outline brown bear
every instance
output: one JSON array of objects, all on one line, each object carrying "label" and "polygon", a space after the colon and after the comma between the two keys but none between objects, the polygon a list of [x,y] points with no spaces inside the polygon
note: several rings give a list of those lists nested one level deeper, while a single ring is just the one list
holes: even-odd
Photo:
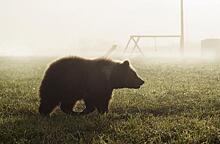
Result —
[{"label": "brown bear", "polygon": [[108,112],[108,107],[111,97],[113,89],[126,88],[139,88],[144,82],[136,73],[130,66],[128,61],[120,62],[115,62],[111,60],[102,58],[96,59],[91,60],[78,57],[66,57],[56,61],[50,65],[46,71],[40,86],[40,100],[39,113],[42,115],[48,115],[52,112],[55,107],[59,106],[64,113],[69,114],[77,114],[73,110],[75,103],[79,100],[84,100],[86,108],[79,114],[87,114],[92,112],[96,109],[101,113]]}]

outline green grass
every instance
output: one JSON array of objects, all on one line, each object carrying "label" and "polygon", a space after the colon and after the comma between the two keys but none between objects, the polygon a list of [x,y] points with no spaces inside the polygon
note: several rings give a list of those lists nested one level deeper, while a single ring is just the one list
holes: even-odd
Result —
[{"label": "green grass", "polygon": [[[0,58],[0,143],[49,143],[53,144],[70,143],[116,143],[120,144],[125,143],[220,143],[220,62],[183,61],[179,60],[174,62],[166,60],[133,60],[132,62],[139,74],[146,82],[144,86],[138,90],[130,90],[126,89],[114,91],[113,98],[110,105],[110,111],[108,114],[100,115],[96,112],[86,116],[67,116],[58,109],[50,118],[44,118],[38,115],[38,109],[39,101],[38,92],[38,88],[45,69],[47,64],[51,62],[54,58]],[[83,104],[79,102],[78,109],[82,109]]]}]

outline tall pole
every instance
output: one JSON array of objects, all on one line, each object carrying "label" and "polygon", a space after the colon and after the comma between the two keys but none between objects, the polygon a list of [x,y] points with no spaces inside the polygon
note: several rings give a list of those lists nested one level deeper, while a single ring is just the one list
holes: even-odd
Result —
[{"label": "tall pole", "polygon": [[180,50],[181,56],[184,56],[184,9],[183,4],[184,6],[183,0],[181,0],[180,5],[181,9],[180,7],[181,11],[181,31],[180,46]]}]

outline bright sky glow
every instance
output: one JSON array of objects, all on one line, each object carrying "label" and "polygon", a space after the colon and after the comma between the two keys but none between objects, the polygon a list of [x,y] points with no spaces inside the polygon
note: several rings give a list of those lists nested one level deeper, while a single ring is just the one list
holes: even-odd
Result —
[{"label": "bright sky glow", "polygon": [[[13,49],[20,50],[37,52],[35,51],[45,52],[45,50],[51,51],[62,50],[69,51],[74,48],[82,50],[91,49],[106,49],[114,43],[124,46],[130,34],[179,34],[179,27],[180,23],[179,18],[179,0],[110,0],[106,1],[100,0],[0,0],[0,52],[3,50],[16,51]],[[185,24],[186,42],[198,42],[202,39],[207,38],[220,38],[220,0],[184,0],[185,12]]]}]

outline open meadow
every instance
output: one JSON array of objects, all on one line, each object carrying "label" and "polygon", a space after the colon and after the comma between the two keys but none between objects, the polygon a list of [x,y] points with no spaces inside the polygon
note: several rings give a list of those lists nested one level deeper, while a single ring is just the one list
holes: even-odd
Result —
[{"label": "open meadow", "polygon": [[[55,58],[25,57],[16,58],[14,57],[2,57],[0,60],[0,143],[26,143],[49,143],[53,144],[70,143],[116,143],[120,144],[127,143],[191,143],[220,143],[220,62],[212,61],[186,60],[135,59],[130,61],[136,69],[139,75],[144,79],[145,83],[139,90],[127,89],[114,91],[113,97],[110,106],[110,113],[102,115],[95,112],[86,116],[67,116],[58,109],[50,118],[44,118],[39,115],[38,110],[39,101],[38,90],[44,71],[49,63]],[[82,102],[77,105],[76,110],[81,110],[84,106]]]}]

